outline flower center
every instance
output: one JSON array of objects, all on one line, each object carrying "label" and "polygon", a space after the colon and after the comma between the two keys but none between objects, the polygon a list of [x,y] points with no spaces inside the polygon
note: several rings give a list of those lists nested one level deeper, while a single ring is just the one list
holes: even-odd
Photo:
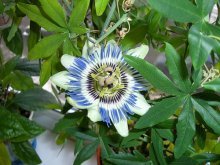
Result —
[{"label": "flower center", "polygon": [[114,69],[113,67],[105,65],[103,65],[96,71],[98,71],[96,74],[92,73],[91,76],[93,78],[94,82],[94,87],[95,89],[98,93],[100,97],[106,96],[110,96],[114,95],[117,91],[124,88],[124,86],[121,82],[121,76],[120,69],[121,68],[117,67]]}]

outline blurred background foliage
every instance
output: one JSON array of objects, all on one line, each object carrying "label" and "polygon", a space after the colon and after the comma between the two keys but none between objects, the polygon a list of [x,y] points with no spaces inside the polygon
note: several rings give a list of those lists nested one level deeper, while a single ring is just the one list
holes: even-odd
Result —
[{"label": "blurred background foliage", "polygon": [[[38,164],[42,161],[27,141],[43,132],[43,128],[24,117],[23,111],[28,112],[52,109],[60,109],[65,116],[56,125],[54,129],[59,135],[56,141],[58,145],[64,144],[67,137],[75,140],[75,149],[73,153],[77,154],[74,164],[80,164],[91,157],[96,151],[100,152],[101,158],[100,162],[104,164],[202,164],[210,162],[214,164],[220,164],[220,107],[220,29],[219,25],[220,1],[215,0],[88,0],[0,0],[1,23],[0,30],[2,41],[13,54],[10,58],[2,51],[0,57],[0,164],[11,164],[6,147],[10,146],[18,158],[27,164]],[[158,67],[146,61],[133,57],[125,56],[126,61],[141,73],[146,80],[151,84],[148,93],[143,93],[153,106],[143,117],[133,116],[129,122],[130,130],[129,136],[124,138],[120,137],[113,128],[108,128],[102,123],[91,123],[86,116],[86,111],[80,110],[74,113],[67,113],[70,108],[67,102],[62,106],[57,96],[64,91],[55,92],[56,97],[41,88],[49,79],[52,75],[64,69],[60,63],[60,58],[64,53],[80,57],[83,45],[91,37],[97,39],[95,44],[104,44],[111,39],[116,40],[124,52],[142,43],[148,44],[154,50],[161,52],[166,60],[162,62],[165,70],[161,71]],[[28,29],[23,34],[21,28],[24,19],[28,20]],[[32,76],[39,76],[39,86],[33,81]],[[27,42],[22,38],[27,37]],[[215,12],[216,17],[212,18]]]}]

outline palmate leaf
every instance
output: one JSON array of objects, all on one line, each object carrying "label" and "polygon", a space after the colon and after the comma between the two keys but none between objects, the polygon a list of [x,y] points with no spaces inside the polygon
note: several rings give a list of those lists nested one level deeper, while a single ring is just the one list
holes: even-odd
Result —
[{"label": "palmate leaf", "polygon": [[205,122],[216,134],[220,135],[220,113],[212,108],[212,107],[207,104],[206,101],[198,99],[192,99],[193,104],[196,110],[200,115]]},{"label": "palmate leaf", "polygon": [[81,53],[71,40],[70,38],[66,38],[63,43],[63,54],[67,54],[77,56],[81,55]]},{"label": "palmate leaf", "polygon": [[83,22],[85,18],[90,2],[90,0],[78,0],[75,5],[70,16],[69,22],[68,24],[71,31],[74,32],[74,28],[80,27],[80,26]]},{"label": "palmate leaf", "polygon": [[58,2],[57,0],[39,0],[41,4],[41,6],[47,15],[54,21],[59,25],[62,27],[67,28],[66,17],[64,11],[64,10]]},{"label": "palmate leaf", "polygon": [[45,15],[43,15],[39,8],[35,5],[31,5],[23,3],[18,3],[17,5],[20,10],[27,15],[30,19],[31,20],[37,23],[42,27],[49,31],[58,32],[66,32],[69,31],[65,28],[60,27],[56,25],[45,17]]},{"label": "palmate leaf", "polygon": [[188,73],[184,59],[177,53],[173,46],[168,43],[166,43],[166,47],[165,49],[168,69],[169,69],[169,73],[170,73],[172,77],[174,82],[179,85],[181,89],[187,93],[188,92],[189,92],[191,85],[188,75]]},{"label": "palmate leaf", "polygon": [[54,53],[56,52],[56,51],[60,46],[63,42],[64,40],[67,36],[67,34],[62,33],[60,34],[54,34],[44,38],[40,41],[33,47],[29,53],[28,58],[33,60],[34,59],[45,58],[50,56]]},{"label": "palmate leaf", "polygon": [[186,151],[188,147],[192,142],[195,132],[195,116],[193,110],[193,106],[191,100],[191,98],[187,98],[185,102],[183,108],[183,109],[178,119],[177,128],[177,138],[175,144],[174,152],[175,158],[180,158],[185,151]]},{"label": "palmate leaf", "polygon": [[164,15],[165,16],[179,22],[196,22],[202,19],[202,15],[200,14],[200,10],[188,0],[152,0],[148,0],[148,2],[151,6],[153,8]]},{"label": "palmate leaf", "polygon": [[161,122],[166,120],[167,119],[173,114],[174,114],[178,107],[181,105],[184,98],[180,97],[170,97],[172,98],[167,98],[157,103],[149,109],[149,111],[143,116],[138,120],[135,126],[135,128],[137,128],[139,129],[153,126]]},{"label": "palmate leaf", "polygon": [[27,141],[23,142],[11,143],[11,146],[13,151],[17,157],[25,163],[27,164],[36,165],[41,163],[41,159],[39,157],[36,152],[29,143],[30,142]]},{"label": "palmate leaf", "polygon": [[101,148],[101,154],[103,159],[109,158],[110,156],[110,155],[114,154],[113,150],[111,149],[108,143],[108,139],[105,137],[103,137],[99,136],[99,141]]},{"label": "palmate leaf", "polygon": [[135,68],[143,77],[155,87],[160,90],[169,94],[174,95],[181,95],[181,93],[178,88],[174,85],[172,81],[170,81],[166,75],[165,75],[156,67],[143,59],[131,56],[124,56],[124,57],[128,64]]}]

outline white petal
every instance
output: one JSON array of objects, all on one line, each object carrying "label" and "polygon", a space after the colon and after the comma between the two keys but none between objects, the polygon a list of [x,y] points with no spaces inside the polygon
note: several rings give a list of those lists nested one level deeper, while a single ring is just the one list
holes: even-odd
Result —
[{"label": "white petal", "polygon": [[71,55],[65,54],[61,57],[61,64],[67,69],[71,68],[69,67],[73,65],[74,61],[75,58],[77,58]]},{"label": "white petal", "polygon": [[141,116],[145,114],[149,109],[151,107],[147,102],[143,95],[137,92],[135,93],[133,93],[137,96],[137,100],[135,106],[136,107],[130,106],[130,107],[133,112]]},{"label": "white petal", "polygon": [[97,105],[93,106],[89,108],[88,109],[88,114],[87,115],[90,120],[94,122],[101,121],[102,121],[101,116],[99,112],[99,107],[100,106]]},{"label": "white petal", "polygon": [[57,73],[50,78],[51,81],[56,85],[66,90],[67,90],[69,86],[68,83],[70,81],[70,77],[68,76],[68,72],[66,71],[62,71],[58,73]]},{"label": "white petal", "polygon": [[130,49],[127,53],[126,51],[126,55],[129,55],[138,57],[144,59],[147,54],[149,50],[149,49],[148,45],[143,45],[143,44],[140,46],[136,48],[132,49]]},{"label": "white petal", "polygon": [[129,133],[128,128],[127,119],[125,119],[118,122],[119,123],[114,123],[114,125],[118,133],[123,137],[129,136],[128,135]]},{"label": "white petal", "polygon": [[97,98],[94,102],[92,102],[94,103],[88,106],[84,106],[78,105],[76,101],[74,101],[71,97],[67,97],[67,99],[68,103],[74,107],[74,108],[81,109],[85,109],[90,108],[94,106],[98,105],[99,101]]},{"label": "white petal", "polygon": [[110,45],[114,45],[113,46],[117,45],[116,41],[112,40],[109,40],[106,45],[106,46]]}]

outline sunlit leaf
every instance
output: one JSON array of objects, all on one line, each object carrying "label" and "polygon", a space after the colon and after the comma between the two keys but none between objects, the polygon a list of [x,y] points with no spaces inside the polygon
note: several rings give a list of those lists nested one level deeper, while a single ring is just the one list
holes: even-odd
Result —
[{"label": "sunlit leaf", "polygon": [[0,159],[0,164],[5,165],[11,165],[11,161],[9,155],[9,154],[6,147],[4,143],[0,142],[0,156],[1,154]]},{"label": "sunlit leaf", "polygon": [[28,58],[33,60],[34,59],[45,58],[50,56],[54,53],[56,52],[56,51],[60,46],[63,42],[66,37],[66,34],[54,34],[44,38],[37,43],[30,51],[28,57]]},{"label": "sunlit leaf", "polygon": [[98,16],[101,16],[105,10],[108,4],[109,0],[95,0],[95,2],[96,12]]}]

